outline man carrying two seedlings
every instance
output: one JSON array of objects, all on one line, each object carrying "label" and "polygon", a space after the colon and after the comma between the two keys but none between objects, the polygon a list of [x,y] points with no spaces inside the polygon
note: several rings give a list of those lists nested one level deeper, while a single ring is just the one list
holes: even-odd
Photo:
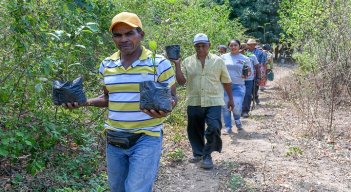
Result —
[{"label": "man carrying two seedlings", "polygon": [[[103,86],[104,94],[98,97],[89,99],[85,105],[99,107],[108,107],[109,111],[108,118],[105,124],[105,128],[107,133],[107,141],[106,154],[108,178],[111,192],[151,192],[153,184],[157,174],[161,155],[163,122],[169,112],[158,110],[140,110],[140,94],[139,83],[146,81],[156,81],[167,85],[171,90],[172,96],[174,100],[169,99],[173,107],[176,105],[176,92],[174,72],[170,62],[161,56],[152,57],[152,52],[141,45],[144,35],[142,28],[142,24],[138,16],[134,13],[122,12],[113,18],[109,29],[112,33],[112,38],[116,45],[119,51],[108,57],[102,61],[99,71],[103,77],[104,87]],[[62,105],[67,108],[76,108],[81,107],[76,103],[68,103]],[[154,58],[155,63],[151,62]]]},{"label": "man carrying two seedlings", "polygon": [[[193,42],[196,54],[188,57],[184,60],[181,67],[180,59],[171,61],[175,63],[176,76],[177,82],[181,85],[187,84],[186,88],[187,92],[187,107],[188,123],[187,130],[190,143],[192,147],[193,155],[194,156],[188,161],[192,163],[200,162],[202,159],[201,167],[205,169],[209,169],[213,168],[213,164],[211,154],[214,151],[221,152],[222,146],[222,141],[220,137],[222,125],[221,120],[221,108],[224,104],[224,89],[230,98],[227,104],[230,111],[234,108],[234,106],[231,85],[231,79],[224,61],[217,55],[209,53],[210,43],[208,37],[204,34],[200,33],[200,34],[195,35]],[[207,128],[205,131],[205,122],[207,124]],[[205,144],[205,137],[207,142]]]}]

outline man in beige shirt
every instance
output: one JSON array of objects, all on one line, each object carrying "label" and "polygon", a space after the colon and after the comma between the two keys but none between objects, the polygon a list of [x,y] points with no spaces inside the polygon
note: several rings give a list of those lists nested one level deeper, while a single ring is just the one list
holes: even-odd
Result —
[{"label": "man in beige shirt", "polygon": [[[181,85],[187,84],[187,107],[188,123],[187,130],[190,143],[192,147],[193,156],[188,162],[195,163],[202,160],[201,168],[208,169],[213,168],[213,164],[211,154],[214,151],[221,152],[222,146],[222,142],[220,136],[220,131],[222,126],[221,119],[221,106],[225,105],[224,100],[224,89],[227,93],[230,99],[232,98],[231,80],[224,62],[219,56],[209,53],[210,42],[206,34],[196,34],[193,42],[196,54],[188,57],[184,60],[181,67],[180,59],[172,61],[175,63],[176,77],[177,82]],[[233,100],[231,99],[227,104],[231,111],[234,107]],[[205,122],[207,124],[207,128],[205,131]],[[207,142],[205,144],[205,137]]]}]

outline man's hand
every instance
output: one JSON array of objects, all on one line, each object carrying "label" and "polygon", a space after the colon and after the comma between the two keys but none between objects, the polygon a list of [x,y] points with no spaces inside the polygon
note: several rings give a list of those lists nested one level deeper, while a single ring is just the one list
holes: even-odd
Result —
[{"label": "man's hand", "polygon": [[72,103],[63,103],[62,106],[66,109],[75,109],[81,107],[78,103],[79,102],[76,102]]},{"label": "man's hand", "polygon": [[233,100],[229,100],[227,104],[228,108],[229,111],[233,111],[234,107],[234,103]]},{"label": "man's hand", "polygon": [[177,105],[178,101],[178,97],[176,96],[172,96],[171,105],[172,105],[172,109]]},{"label": "man's hand", "polygon": [[169,59],[171,62],[179,66],[180,66],[181,58],[182,57],[178,58],[180,59],[174,60]]},{"label": "man's hand", "polygon": [[168,116],[170,113],[171,112],[157,111],[152,109],[150,110],[144,109],[143,112],[154,118],[160,118]]},{"label": "man's hand", "polygon": [[[141,110],[145,113],[154,118],[160,118],[168,116],[170,113],[171,112],[158,111],[154,110],[150,110],[144,109],[145,110]],[[172,109],[176,106],[177,102],[177,97],[175,96],[173,96],[173,100],[171,101],[172,107]]]}]

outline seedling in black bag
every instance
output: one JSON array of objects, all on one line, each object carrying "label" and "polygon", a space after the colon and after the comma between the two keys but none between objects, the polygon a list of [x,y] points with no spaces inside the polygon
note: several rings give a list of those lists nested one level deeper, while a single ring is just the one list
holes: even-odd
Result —
[{"label": "seedling in black bag", "polygon": [[154,81],[148,81],[140,82],[140,109],[142,110],[147,109],[145,110],[150,110],[152,109],[158,111],[163,111],[168,112],[172,111],[172,107],[171,100],[172,99],[171,92],[170,88],[166,84],[157,82],[156,75],[156,67],[155,60],[157,44],[155,41],[149,41],[149,46],[153,53],[152,54],[152,60],[154,71]]},{"label": "seedling in black bag", "polygon": [[249,72],[249,67],[244,60],[243,62],[242,75],[246,77],[248,76]]},{"label": "seedling in black bag", "polygon": [[87,100],[83,89],[83,81],[82,77],[78,77],[78,78],[72,81],[66,81],[54,80],[53,83],[53,101],[55,105],[61,105],[64,103],[72,103],[76,102],[80,105],[84,104]]}]

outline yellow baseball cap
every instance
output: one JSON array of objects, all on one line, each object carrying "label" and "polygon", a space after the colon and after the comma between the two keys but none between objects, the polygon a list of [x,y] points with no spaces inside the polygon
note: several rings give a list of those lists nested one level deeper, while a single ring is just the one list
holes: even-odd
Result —
[{"label": "yellow baseball cap", "polygon": [[142,28],[142,24],[141,21],[137,15],[133,13],[127,12],[122,12],[113,17],[109,30],[110,31],[112,31],[113,27],[119,23],[124,23],[130,26],[135,28],[139,27]]}]

